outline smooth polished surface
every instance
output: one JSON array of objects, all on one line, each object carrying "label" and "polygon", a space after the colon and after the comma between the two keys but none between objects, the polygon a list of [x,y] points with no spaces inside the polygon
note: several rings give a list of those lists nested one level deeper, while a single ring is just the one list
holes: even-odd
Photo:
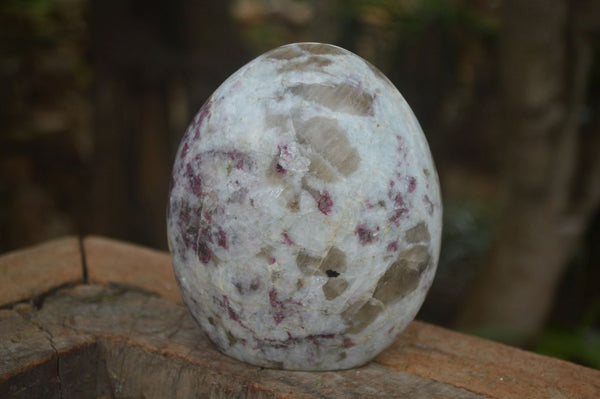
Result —
[{"label": "smooth polished surface", "polygon": [[168,233],[175,271],[184,301],[212,342],[224,353],[252,364],[274,368],[318,370],[344,369],[364,364],[389,345],[416,315],[434,276],[439,253],[442,213],[438,179],[426,141],[409,106],[388,79],[365,60],[339,47],[311,42],[280,47],[251,61],[222,84],[201,109],[184,136],[176,158],[168,209]]}]

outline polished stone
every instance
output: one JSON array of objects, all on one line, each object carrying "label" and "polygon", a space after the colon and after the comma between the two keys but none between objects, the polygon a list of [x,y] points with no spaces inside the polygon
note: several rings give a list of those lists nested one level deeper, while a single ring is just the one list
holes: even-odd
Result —
[{"label": "polished stone", "polygon": [[324,370],[350,368],[366,363],[392,342],[415,316],[434,277],[439,253],[442,211],[438,179],[425,137],[408,104],[389,80],[367,61],[339,47],[314,43],[300,43],[279,47],[253,60],[227,79],[204,104],[184,135],[176,157],[168,208],[168,236],[176,275],[184,301],[211,341],[227,355],[256,365],[289,369]]}]

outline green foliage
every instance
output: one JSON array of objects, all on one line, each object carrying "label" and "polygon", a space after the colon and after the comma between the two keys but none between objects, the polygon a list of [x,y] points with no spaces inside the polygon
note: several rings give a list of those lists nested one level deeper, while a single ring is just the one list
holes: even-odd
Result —
[{"label": "green foliage", "polygon": [[3,0],[0,4],[0,10],[5,12],[22,13],[26,13],[45,14],[51,9],[52,5],[52,0]]},{"label": "green foliage", "polygon": [[423,33],[426,28],[434,24],[446,27],[460,27],[478,36],[490,36],[496,34],[499,27],[496,19],[476,9],[471,5],[456,1],[442,0],[353,0],[342,3],[347,4],[345,14],[354,16],[358,18],[376,10],[389,21],[392,28],[409,37],[417,36]]},{"label": "green foliage", "polygon": [[29,51],[35,52],[41,50],[52,49],[56,42],[69,36],[81,36],[85,29],[85,22],[81,17],[81,11],[85,6],[85,0],[2,0],[0,4],[0,46],[5,54],[21,56]]},{"label": "green foliage", "polygon": [[286,43],[282,39],[286,34],[284,27],[276,23],[265,23],[254,26],[252,29],[248,30],[245,40],[251,43],[253,51],[259,53],[266,51]]},{"label": "green foliage", "polygon": [[600,369],[600,332],[591,328],[586,328],[568,329],[556,327],[545,330],[533,348],[533,350],[539,353],[577,363],[593,368]]}]

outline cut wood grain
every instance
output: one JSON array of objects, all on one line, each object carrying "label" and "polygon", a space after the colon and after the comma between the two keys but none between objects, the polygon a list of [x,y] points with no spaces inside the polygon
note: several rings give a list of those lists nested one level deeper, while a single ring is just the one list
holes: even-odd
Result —
[{"label": "cut wood grain", "polygon": [[459,333],[414,320],[393,345],[377,357],[375,361],[383,365],[470,389],[493,397],[504,398],[600,398],[600,371],[588,368],[487,340]]},{"label": "cut wood grain", "polygon": [[[26,250],[0,257],[0,265],[8,265],[11,275],[33,274],[32,279],[25,279],[29,295],[43,295],[43,301],[14,303],[16,296],[10,296],[0,314],[0,398],[167,398],[395,398],[571,398],[596,399],[600,397],[600,371],[524,351],[416,321],[412,323],[393,345],[367,365],[357,369],[334,372],[308,372],[273,370],[248,365],[223,355],[208,341],[180,301],[168,254],[129,244],[99,237],[84,238],[85,261],[89,283],[71,284],[82,280],[83,269],[50,285],[46,281],[56,269],[47,265],[62,264],[51,257],[66,255],[69,264],[74,262],[72,243],[79,245],[77,239],[60,240]],[[9,292],[6,286],[18,280],[0,279],[0,293]],[[16,272],[17,265],[26,265],[24,270]],[[66,282],[72,285],[55,290]]]},{"label": "cut wood grain", "polygon": [[116,282],[136,287],[156,293],[166,299],[178,303],[182,303],[179,291],[174,275],[170,255],[167,253],[136,245],[102,237],[92,236],[84,238],[83,242],[88,278],[89,282],[104,284]]},{"label": "cut wood grain", "polygon": [[24,249],[11,252],[0,256],[0,307],[16,302],[34,298],[62,286],[82,281],[82,261],[79,238],[75,237],[68,237],[54,240]]},{"label": "cut wood grain", "polygon": [[[357,369],[335,372],[296,372],[265,369],[248,365],[223,355],[216,351],[197,326],[185,308],[144,292],[113,286],[82,285],[60,291],[46,299],[41,310],[32,312],[25,318],[25,323],[35,334],[21,336],[18,350],[9,345],[3,349],[2,357],[13,358],[13,367],[3,370],[8,377],[0,378],[0,396],[31,397],[31,392],[49,397],[54,396],[45,388],[53,388],[60,397],[65,397],[67,387],[77,386],[78,375],[72,371],[76,363],[73,352],[81,352],[96,369],[83,368],[84,380],[91,380],[96,372],[102,377],[89,383],[94,387],[80,387],[81,391],[108,390],[114,397],[173,398],[201,397],[296,398],[352,398],[431,397],[480,399],[486,396],[432,379],[387,367],[375,362]],[[10,322],[22,316],[15,311],[4,311],[7,315],[0,323]],[[3,337],[10,342],[12,337]]]}]

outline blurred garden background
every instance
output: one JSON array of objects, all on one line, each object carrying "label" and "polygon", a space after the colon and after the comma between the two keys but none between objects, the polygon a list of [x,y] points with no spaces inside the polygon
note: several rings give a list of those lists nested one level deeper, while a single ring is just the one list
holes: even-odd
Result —
[{"label": "blurred garden background", "polygon": [[600,369],[600,2],[593,0],[196,0],[0,0],[0,253],[66,235],[100,234],[166,250],[165,212],[170,170],[178,143],[192,116],[225,78],[257,55],[282,44],[300,41],[327,42],[345,47],[375,64],[393,81],[415,112],[429,141],[440,175],[445,209],[443,243],[437,277],[418,318]]}]

